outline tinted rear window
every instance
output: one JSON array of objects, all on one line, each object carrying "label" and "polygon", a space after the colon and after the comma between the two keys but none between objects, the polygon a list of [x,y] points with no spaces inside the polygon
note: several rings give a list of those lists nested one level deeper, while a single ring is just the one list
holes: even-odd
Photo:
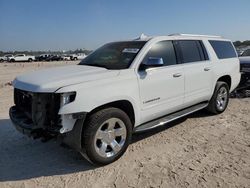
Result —
[{"label": "tinted rear window", "polygon": [[182,59],[183,63],[188,63],[201,61],[208,60],[208,56],[207,55],[206,50],[203,45],[201,41],[191,40],[180,40],[179,42],[178,40],[180,50],[181,50]]},{"label": "tinted rear window", "polygon": [[232,47],[232,43],[229,41],[221,41],[209,40],[209,41],[215,52],[218,58],[218,59],[222,59],[231,58],[237,57],[236,53],[233,46]]}]

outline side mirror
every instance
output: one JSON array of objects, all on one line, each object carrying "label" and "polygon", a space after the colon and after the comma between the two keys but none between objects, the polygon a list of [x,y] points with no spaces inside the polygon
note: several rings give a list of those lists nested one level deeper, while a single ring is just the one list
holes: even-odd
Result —
[{"label": "side mirror", "polygon": [[146,60],[147,61],[141,64],[141,68],[139,69],[145,70],[149,68],[158,67],[163,66],[164,64],[163,60],[162,58],[154,57],[150,57]]}]

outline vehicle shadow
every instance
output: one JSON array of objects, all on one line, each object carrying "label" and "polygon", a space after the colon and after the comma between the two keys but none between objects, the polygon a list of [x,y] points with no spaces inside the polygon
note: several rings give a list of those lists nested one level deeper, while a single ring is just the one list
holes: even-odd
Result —
[{"label": "vehicle shadow", "polygon": [[[44,176],[61,175],[92,170],[98,167],[91,164],[86,160],[77,152],[69,148],[65,147],[60,147],[60,142],[55,140],[43,143],[38,139],[34,140],[23,135],[17,131],[15,129],[12,125],[10,119],[0,119],[0,182],[9,181],[15,181],[29,179]],[[206,116],[210,115],[206,113],[201,111],[188,116],[172,122],[158,128],[145,132],[133,134],[132,143],[133,144],[141,140],[152,136],[160,132],[168,129],[183,122],[188,118],[193,118]]]},{"label": "vehicle shadow", "polygon": [[0,119],[0,182],[7,181],[14,181],[46,176],[59,175],[73,173],[83,171],[87,171],[96,168],[87,161],[77,152],[68,148],[63,147],[59,147],[59,142],[54,140],[44,143],[39,140],[34,140],[23,135],[16,131],[14,127],[11,125],[11,121],[8,119]]}]

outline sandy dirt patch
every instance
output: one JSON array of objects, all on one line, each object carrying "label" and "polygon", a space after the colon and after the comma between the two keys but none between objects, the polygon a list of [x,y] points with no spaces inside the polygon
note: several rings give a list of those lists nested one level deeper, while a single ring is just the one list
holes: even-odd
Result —
[{"label": "sandy dirt patch", "polygon": [[36,62],[32,63],[15,63],[11,64],[3,63],[0,64],[0,187],[113,187],[250,187],[250,99],[231,99],[228,108],[222,115],[212,116],[203,111],[199,112],[155,130],[148,132],[134,135],[132,142],[124,156],[116,162],[110,165],[98,168],[91,165],[76,152],[68,148],[61,147],[57,140],[53,140],[44,144],[39,140],[33,140],[17,132],[12,126],[8,116],[8,109],[13,103],[13,89],[7,83],[12,81],[15,76],[24,72],[55,66],[70,65],[78,62]]}]

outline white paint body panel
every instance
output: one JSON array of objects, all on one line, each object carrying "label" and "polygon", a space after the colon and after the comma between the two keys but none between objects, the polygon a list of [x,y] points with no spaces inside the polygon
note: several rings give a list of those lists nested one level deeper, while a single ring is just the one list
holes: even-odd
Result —
[{"label": "white paint body panel", "polygon": [[[181,109],[184,99],[184,76],[183,67],[176,65],[173,66],[156,68],[150,69],[145,72],[143,71],[138,73],[138,81],[140,96],[141,118],[142,123],[152,120],[174,111]],[[173,75],[177,73],[182,76],[174,78]],[[148,101],[153,100],[153,103]]]},{"label": "white paint body panel", "polygon": [[[61,107],[58,114],[69,114],[81,112],[89,112],[102,105],[119,100],[126,100],[130,102],[134,108],[135,118],[135,127],[146,122],[167,114],[204,101],[209,101],[212,96],[217,81],[221,76],[230,75],[232,82],[230,91],[236,88],[240,80],[239,63],[239,58],[234,58],[219,60],[208,41],[209,40],[226,40],[221,38],[210,38],[206,36],[157,36],[159,37],[146,38],[147,42],[136,57],[130,67],[130,68],[122,70],[108,70],[101,68],[79,65],[56,68],[29,73],[25,75],[17,77],[14,82],[14,87],[34,92],[53,92],[62,93],[76,91],[76,97],[74,101]],[[151,46],[160,41],[167,40],[191,40],[202,40],[208,52],[209,61],[199,62],[184,64],[179,64],[171,66],[155,68],[142,73],[137,70],[142,60],[151,47]],[[177,79],[172,76],[177,73],[182,74]],[[71,126],[65,126],[68,132]],[[209,67],[209,71],[204,70]],[[154,101],[146,103],[150,100]]]}]

